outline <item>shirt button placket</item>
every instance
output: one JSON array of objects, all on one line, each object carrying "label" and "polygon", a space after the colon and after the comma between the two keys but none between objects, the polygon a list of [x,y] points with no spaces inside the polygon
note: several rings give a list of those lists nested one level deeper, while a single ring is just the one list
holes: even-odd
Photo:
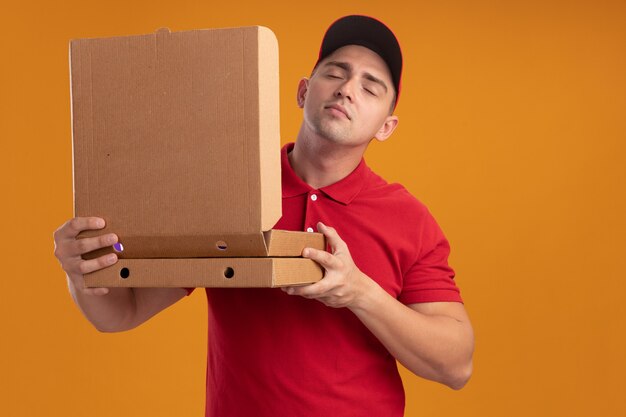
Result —
[{"label": "shirt button placket", "polygon": [[[313,226],[313,225],[317,223],[317,221],[313,221],[310,217],[317,217],[317,210],[315,209],[311,209],[311,207],[307,207],[306,223],[304,223],[309,225],[306,229],[307,232],[314,232],[315,230]],[[312,202],[316,202],[318,199],[318,195],[313,192],[309,195],[310,199],[310,200],[307,206],[311,206]]]}]

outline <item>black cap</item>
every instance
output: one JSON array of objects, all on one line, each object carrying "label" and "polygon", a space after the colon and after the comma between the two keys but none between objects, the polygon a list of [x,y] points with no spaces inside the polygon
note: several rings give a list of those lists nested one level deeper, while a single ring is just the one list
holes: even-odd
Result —
[{"label": "black cap", "polygon": [[324,36],[316,65],[326,57],[341,47],[349,45],[357,45],[365,47],[378,54],[385,62],[389,68],[396,93],[396,106],[399,97],[401,81],[402,63],[402,55],[399,43],[391,30],[384,24],[377,19],[361,15],[349,15],[338,19],[329,27]]}]

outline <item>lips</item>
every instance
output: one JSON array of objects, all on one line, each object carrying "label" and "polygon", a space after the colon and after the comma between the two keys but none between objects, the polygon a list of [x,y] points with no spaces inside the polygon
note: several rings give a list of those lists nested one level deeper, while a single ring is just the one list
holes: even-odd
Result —
[{"label": "lips", "polygon": [[330,109],[335,110],[341,113],[349,120],[351,120],[351,118],[348,113],[346,109],[342,106],[338,104],[333,104],[331,105],[325,106],[325,109]]}]

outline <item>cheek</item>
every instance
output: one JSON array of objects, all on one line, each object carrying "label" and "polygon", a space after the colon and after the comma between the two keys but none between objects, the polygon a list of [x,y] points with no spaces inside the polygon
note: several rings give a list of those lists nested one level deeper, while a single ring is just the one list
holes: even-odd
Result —
[{"label": "cheek", "polygon": [[304,99],[304,106],[306,107],[310,107],[315,105],[319,100],[317,96],[316,92],[309,89],[306,93]]},{"label": "cheek", "polygon": [[382,126],[385,121],[387,114],[382,114],[381,111],[373,106],[366,106],[361,118],[362,122],[363,130],[366,130],[374,135]]},{"label": "cheek", "polygon": [[370,105],[365,105],[361,113],[362,117],[361,118],[364,124],[371,127],[377,125],[381,120],[380,113],[374,106]]}]

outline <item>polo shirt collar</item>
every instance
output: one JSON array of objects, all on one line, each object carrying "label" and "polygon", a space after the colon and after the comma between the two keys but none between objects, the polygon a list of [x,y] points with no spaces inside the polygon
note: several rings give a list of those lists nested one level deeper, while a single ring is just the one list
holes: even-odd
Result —
[{"label": "polo shirt collar", "polygon": [[[337,182],[328,186],[318,189],[332,199],[344,205],[350,204],[363,188],[369,169],[362,158],[359,164],[349,175]],[[282,181],[282,194],[283,198],[292,197],[308,193],[315,190],[301,179],[295,172],[289,163],[288,154],[294,147],[294,143],[288,143],[281,149]]]}]

